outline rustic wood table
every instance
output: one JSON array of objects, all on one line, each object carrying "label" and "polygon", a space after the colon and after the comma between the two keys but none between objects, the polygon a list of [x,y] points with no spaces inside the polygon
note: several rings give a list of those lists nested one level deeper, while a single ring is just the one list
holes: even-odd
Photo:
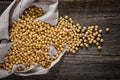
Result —
[{"label": "rustic wood table", "polygon": [[[105,41],[101,52],[98,51],[96,47],[90,47],[88,50],[80,48],[75,55],[67,53],[62,57],[61,61],[52,68],[48,74],[36,76],[23,77],[15,75],[14,74],[8,77],[3,79],[4,80],[120,80],[120,0],[77,0],[75,1],[60,1],[59,5],[60,15],[61,16],[68,15],[68,16],[73,18],[75,22],[79,22],[82,26],[97,25],[98,25],[104,30],[103,37]],[[2,13],[11,2],[12,1],[1,1],[0,4],[0,14]],[[108,34],[105,33],[105,28],[108,26],[110,29],[110,33]]]}]

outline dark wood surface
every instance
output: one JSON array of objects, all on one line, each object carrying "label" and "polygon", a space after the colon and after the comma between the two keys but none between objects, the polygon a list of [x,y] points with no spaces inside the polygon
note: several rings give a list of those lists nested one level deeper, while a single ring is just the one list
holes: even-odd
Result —
[{"label": "dark wood surface", "polygon": [[[120,80],[120,0],[80,0],[78,1],[69,1],[63,2],[65,1],[60,1],[59,5],[60,15],[61,16],[67,15],[73,18],[75,22],[79,22],[80,24],[84,26],[95,25],[99,25],[104,31],[103,36],[105,41],[103,46],[103,50],[100,52],[95,48],[97,47],[92,47],[87,50],[85,49],[79,49],[79,51],[75,55],[67,53],[62,57],[61,61],[52,68],[48,74],[44,75],[35,76],[23,77],[15,75],[12,75],[8,77],[3,79],[4,80]],[[7,2],[0,2],[0,15],[5,9],[11,2],[5,1]],[[105,29],[107,25],[110,29],[110,33],[108,34],[105,33]]]}]

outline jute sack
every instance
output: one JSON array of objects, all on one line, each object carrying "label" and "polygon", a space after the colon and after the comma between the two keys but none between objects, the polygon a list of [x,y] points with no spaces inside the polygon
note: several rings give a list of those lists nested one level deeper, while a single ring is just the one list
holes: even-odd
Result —
[{"label": "jute sack", "polygon": [[[21,15],[25,9],[31,6],[41,7],[43,9],[44,13],[44,15],[35,19],[40,20],[51,24],[52,25],[56,25],[58,21],[58,15],[59,17],[58,8],[58,0],[14,0],[2,14],[0,17],[0,63],[3,63],[4,62],[4,58],[6,55],[8,50],[14,43],[9,41],[9,32],[8,34],[9,25],[11,25],[11,23],[18,19]],[[0,69],[0,79],[8,76],[12,74],[21,75],[19,76],[24,76],[37,75],[44,74],[48,73],[51,68],[58,62],[59,62],[61,58],[65,52],[68,46],[66,45],[64,49],[61,53],[59,57],[50,64],[52,65],[48,68],[45,68],[41,66],[35,66],[31,64],[30,69],[25,71],[18,71],[15,69],[19,66],[23,67],[24,69],[24,65],[20,64],[18,65],[14,64],[11,72],[9,73],[5,70],[4,69]],[[53,45],[51,45],[49,50],[48,53],[51,56],[55,55],[56,53],[57,55],[57,51]]]}]

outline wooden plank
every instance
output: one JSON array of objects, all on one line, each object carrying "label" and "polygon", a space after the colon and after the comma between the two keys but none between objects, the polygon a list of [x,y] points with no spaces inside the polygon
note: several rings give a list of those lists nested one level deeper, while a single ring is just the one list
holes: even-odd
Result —
[{"label": "wooden plank", "polygon": [[[76,23],[79,22],[82,26],[97,25],[98,25],[104,30],[103,37],[105,41],[103,47],[103,49],[100,53],[94,46],[88,49],[89,50],[79,48],[79,51],[76,52],[78,53],[74,55],[67,52],[62,58],[60,62],[52,68],[48,74],[44,75],[35,76],[23,77],[12,75],[8,77],[3,79],[4,80],[9,80],[13,79],[18,80],[97,80],[120,80],[120,37],[120,4],[119,6],[120,1],[110,0],[79,0],[71,1],[67,0],[69,1],[60,1],[59,5],[60,15],[61,16],[67,15],[73,18]],[[7,1],[5,2],[0,2],[0,15],[5,9],[11,2]],[[108,34],[106,34],[105,29],[107,25],[110,29],[110,33]]]}]

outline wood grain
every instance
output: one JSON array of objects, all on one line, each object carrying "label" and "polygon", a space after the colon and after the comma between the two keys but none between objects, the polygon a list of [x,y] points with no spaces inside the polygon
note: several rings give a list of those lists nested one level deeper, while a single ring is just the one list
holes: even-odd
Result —
[{"label": "wood grain", "polygon": [[[35,76],[23,77],[12,75],[8,77],[3,79],[4,80],[120,80],[120,4],[119,6],[120,0],[77,0],[75,1],[60,1],[59,5],[60,15],[61,16],[68,15],[68,16],[73,18],[76,23],[78,22],[83,26],[95,25],[99,25],[101,29],[103,29],[104,30],[103,37],[105,41],[103,47],[103,49],[100,53],[94,46],[90,48],[87,51],[85,48],[83,49],[80,48],[78,52],[77,50],[77,54],[74,55],[67,52],[66,53],[58,64],[53,67],[48,74],[44,75]],[[5,9],[11,2],[7,1],[5,2],[0,2],[0,15]],[[110,33],[106,35],[105,28],[108,26],[110,29]]]}]

